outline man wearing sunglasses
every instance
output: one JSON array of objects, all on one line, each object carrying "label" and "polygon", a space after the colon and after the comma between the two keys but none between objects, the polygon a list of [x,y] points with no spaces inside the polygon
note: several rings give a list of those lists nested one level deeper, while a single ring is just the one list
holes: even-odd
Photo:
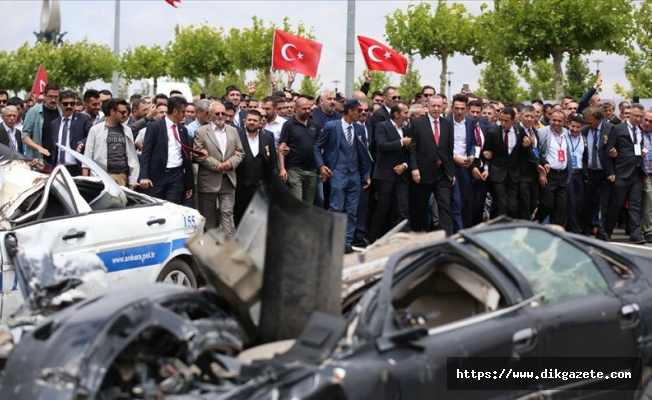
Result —
[{"label": "man wearing sunglasses", "polygon": [[[61,116],[52,121],[50,128],[53,143],[58,144],[82,152],[87,137],[92,124],[91,120],[88,115],[81,113],[75,112],[76,98],[76,93],[67,90],[61,92],[59,106],[62,112]],[[52,166],[65,165],[72,176],[76,176],[81,175],[81,166],[71,154],[59,150],[56,144],[53,148]]]},{"label": "man wearing sunglasses", "polygon": [[[109,99],[106,103],[107,114],[105,120],[93,126],[89,132],[84,155],[90,158],[107,171],[113,180],[120,186],[128,186],[132,190],[136,188],[140,171],[140,166],[134,144],[132,131],[124,124],[129,116],[126,99]],[[88,176],[90,170],[85,167],[81,170],[84,176]]]}]

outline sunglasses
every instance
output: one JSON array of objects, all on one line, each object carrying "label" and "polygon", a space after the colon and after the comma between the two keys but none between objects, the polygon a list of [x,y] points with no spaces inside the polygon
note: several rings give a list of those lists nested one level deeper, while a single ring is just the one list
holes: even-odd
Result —
[{"label": "sunglasses", "polygon": [[115,110],[118,112],[123,115],[126,115],[130,112],[127,110]]},{"label": "sunglasses", "polygon": [[61,103],[64,107],[68,107],[75,106],[76,102],[72,101],[73,102],[61,102]]},{"label": "sunglasses", "polygon": [[392,96],[391,99],[394,100],[401,100],[401,96]]},{"label": "sunglasses", "polygon": [[7,104],[8,100],[2,99],[0,99],[0,104]]},{"label": "sunglasses", "polygon": [[363,112],[367,112],[368,110],[368,108],[358,108],[358,111]]},{"label": "sunglasses", "polygon": [[434,94],[433,94],[427,93],[429,94],[424,94],[421,96],[428,98],[432,96],[434,96]]},{"label": "sunglasses", "polygon": [[216,112],[215,111],[214,116],[225,116],[228,115],[224,112]]}]

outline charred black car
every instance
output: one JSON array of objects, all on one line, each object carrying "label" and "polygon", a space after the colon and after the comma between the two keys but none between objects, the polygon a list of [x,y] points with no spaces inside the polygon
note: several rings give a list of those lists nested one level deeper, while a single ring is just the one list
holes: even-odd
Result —
[{"label": "charred black car", "polygon": [[[158,399],[364,399],[645,398],[650,395],[652,300],[652,259],[535,223],[494,221],[448,238],[410,247],[374,262],[382,265],[382,273],[344,298],[343,316],[315,312],[289,350],[278,354],[268,351],[262,359],[247,363],[235,356],[242,348],[266,341],[264,331],[255,336],[254,322],[222,287],[201,291],[152,285],[109,294],[68,307],[24,336],[9,356],[0,388],[0,399]],[[559,369],[593,368],[608,375],[546,376],[553,365]],[[537,373],[537,378],[498,380],[498,374],[528,371]],[[317,290],[309,296],[290,298],[296,308],[323,295]],[[463,372],[489,373],[485,381]],[[261,326],[264,319],[266,295],[262,295]],[[279,321],[294,319],[290,309]],[[293,286],[307,280],[294,276]],[[270,285],[266,270],[263,286]]]}]

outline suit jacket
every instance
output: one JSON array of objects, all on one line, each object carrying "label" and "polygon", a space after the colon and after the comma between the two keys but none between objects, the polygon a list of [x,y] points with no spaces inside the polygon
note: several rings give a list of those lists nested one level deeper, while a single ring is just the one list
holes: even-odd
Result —
[{"label": "suit jacket", "polygon": [[[70,138],[69,139],[71,149],[75,150],[78,144],[85,144],[90,130],[93,125],[88,115],[77,112],[74,112],[71,117],[69,129]],[[53,143],[59,143],[58,138],[59,132],[63,119],[60,115],[60,117],[52,121],[50,125],[50,129]],[[52,159],[55,166],[58,164],[59,156],[59,149],[55,146]],[[81,165],[78,161],[77,165]]]},{"label": "suit jacket", "polygon": [[398,165],[405,163],[409,166],[409,150],[402,145],[401,136],[391,120],[380,122],[376,129],[376,140],[377,150],[374,169],[372,178],[377,180],[392,181],[398,177],[405,179],[409,176],[409,169],[400,176],[395,174],[393,169]]},{"label": "suit jacket", "polygon": [[[466,115],[464,119],[466,134],[466,157],[474,155],[475,151],[474,147],[477,146],[475,135],[475,122],[472,117]],[[453,128],[453,134],[454,132],[454,119],[452,115],[445,117]]]},{"label": "suit jacket", "polygon": [[512,152],[508,154],[505,149],[503,131],[501,126],[494,126],[488,129],[486,133],[483,151],[492,151],[492,156],[491,160],[486,160],[482,154],[483,161],[489,162],[489,179],[493,182],[504,182],[508,174],[512,182],[519,182],[520,178],[520,171],[519,160],[522,158],[527,159],[530,164],[536,168],[538,161],[531,147],[525,148],[522,143],[526,134],[524,129],[514,124],[513,128],[516,133],[516,143]]},{"label": "suit jacket", "polygon": [[[615,184],[617,185],[631,176],[638,167],[645,173],[644,163],[642,157],[634,155],[634,143],[630,135],[629,125],[626,121],[612,128],[611,133],[608,137],[608,142],[604,151],[608,153],[612,148],[616,148],[618,154],[613,163],[613,170],[611,167],[605,168],[607,176],[615,174],[616,179]],[[637,126],[637,141],[643,149],[645,136],[639,126]]]},{"label": "suit jacket", "polygon": [[[193,145],[196,150],[207,150],[209,155],[205,158],[195,156],[195,160],[199,165],[197,180],[197,190],[201,193],[217,193],[221,188],[223,176],[227,176],[235,188],[237,185],[237,180],[236,169],[242,161],[244,154],[243,146],[237,131],[235,127],[226,125],[227,145],[226,152],[222,153],[213,129],[213,124],[210,123],[197,129],[195,133]],[[228,160],[232,163],[232,170],[217,173],[216,169],[218,162],[224,162]]]},{"label": "suit jacket", "polygon": [[[163,179],[168,159],[168,135],[166,122],[168,117],[147,124],[141,157],[140,180],[145,179],[151,180],[154,184]],[[192,190],[194,187],[194,180],[193,176],[191,155],[187,152],[182,151],[182,156],[184,172],[184,190]],[[188,142],[188,133],[185,126],[177,124],[179,139],[184,144]]]},{"label": "suit jacket", "polygon": [[[537,182],[539,177],[539,173],[537,169],[537,164],[533,165],[531,161],[530,157],[523,157],[519,159],[519,177],[520,181],[525,182]],[[531,142],[530,149],[534,154],[534,148],[538,152],[539,137],[538,133],[536,129],[534,129],[536,141]],[[526,128],[519,124],[524,130]],[[528,133],[526,130],[526,134]]]},{"label": "suit jacket", "polygon": [[[248,133],[240,132],[239,135],[244,153],[242,161],[236,170],[237,181],[238,187],[245,186],[243,187],[257,186],[260,179],[269,180],[277,171],[277,160],[274,137],[272,133],[271,135],[264,133],[269,131],[260,130],[258,134],[259,138],[258,157],[254,157],[247,137]],[[257,163],[255,158],[262,158],[262,163]],[[257,169],[261,167],[262,164],[263,171]]]},{"label": "suit jacket", "polygon": [[[422,183],[430,184],[435,182],[435,172],[441,168],[451,182],[455,176],[453,160],[453,128],[449,121],[440,116],[439,119],[439,127],[440,137],[439,146],[435,145],[434,131],[428,115],[425,115],[414,120],[411,126],[409,135],[412,139],[410,147],[410,156],[409,171],[419,170]],[[437,159],[441,159],[441,164],[439,167]]]},{"label": "suit jacket", "polygon": [[[604,119],[599,127],[599,131],[597,135],[598,147],[598,157],[600,164],[605,171],[610,171],[613,175],[614,167],[614,159],[608,157],[605,151],[609,136],[614,126],[605,119]],[[587,147],[588,143],[589,128],[586,124],[582,128],[581,133],[587,140]],[[588,168],[590,160],[587,159],[587,168]]]},{"label": "suit jacket", "polygon": [[[541,165],[545,165],[549,163],[547,159],[547,153],[553,134],[551,130],[550,126],[546,126],[538,131],[539,142],[540,162]],[[570,132],[564,128],[562,128],[566,133],[565,137],[567,146],[566,155],[566,168],[568,172],[567,181],[570,181],[573,167],[572,166],[571,146],[570,137]]]},{"label": "suit jacket", "polygon": [[[13,149],[10,139],[3,123],[0,123],[0,143],[1,143]],[[23,154],[22,134],[20,130],[16,128],[14,131],[14,136],[17,146],[17,151]]]},{"label": "suit jacket", "polygon": [[[332,171],[337,163],[340,151],[340,144],[342,140],[346,140],[341,120],[327,122],[317,139],[313,147],[316,167],[319,169],[325,165]],[[370,176],[371,162],[368,149],[364,140],[364,133],[363,128],[359,124],[353,123],[354,143],[358,157],[358,171],[361,182],[365,182]]]}]

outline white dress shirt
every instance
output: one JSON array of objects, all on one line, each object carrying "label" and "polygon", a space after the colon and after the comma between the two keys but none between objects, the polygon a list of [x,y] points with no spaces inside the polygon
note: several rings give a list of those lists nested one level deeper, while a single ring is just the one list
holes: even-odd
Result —
[{"label": "white dress shirt", "polygon": [[[172,126],[177,124],[173,123],[166,115],[165,120],[167,130],[168,142],[168,157],[166,167],[168,169],[181,167],[183,164],[183,160],[181,152],[181,145],[177,139],[172,128]],[[177,129],[177,135],[178,133],[178,126]]]},{"label": "white dress shirt", "polygon": [[254,159],[259,153],[259,140],[260,142],[259,136],[260,136],[257,132],[254,138],[252,138],[248,131],[246,136]]},{"label": "white dress shirt", "polygon": [[466,149],[467,144],[466,133],[466,124],[464,119],[460,122],[458,122],[453,119],[454,129],[454,148],[453,150],[454,156],[458,156],[463,158],[467,158]]},{"label": "white dress shirt", "polygon": [[221,130],[215,123],[211,122],[212,130],[215,136],[223,158],[224,158],[226,152],[227,146],[227,142],[226,123]]}]

